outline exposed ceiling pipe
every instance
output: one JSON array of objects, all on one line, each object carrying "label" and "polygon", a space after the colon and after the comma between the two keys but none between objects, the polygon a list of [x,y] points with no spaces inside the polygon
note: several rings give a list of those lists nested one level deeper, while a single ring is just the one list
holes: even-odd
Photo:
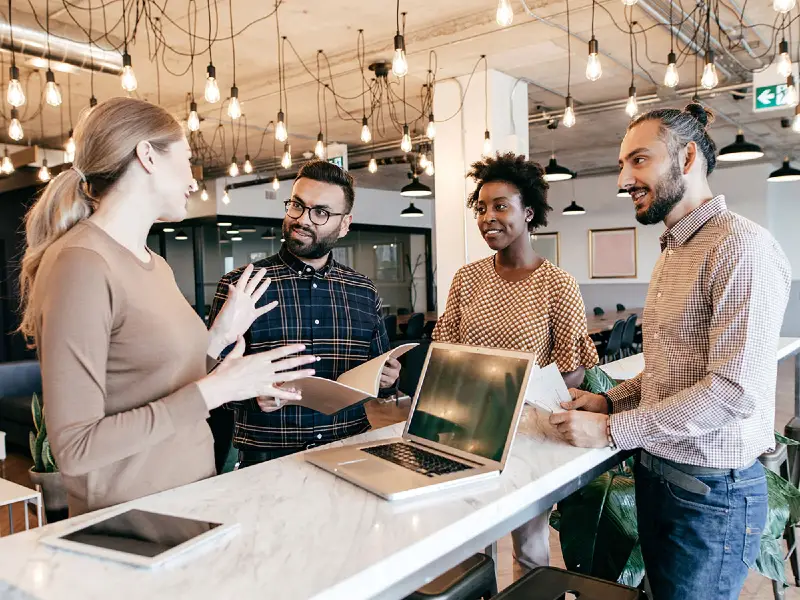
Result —
[{"label": "exposed ceiling pipe", "polygon": [[[122,57],[120,52],[113,49],[112,44],[103,39],[103,47],[89,44],[85,33],[77,26],[51,20],[50,25],[51,29],[49,39],[50,55],[48,56],[48,37],[46,31],[32,14],[15,11],[12,16],[14,45],[13,49],[17,54],[18,66],[28,66],[34,68],[44,68],[40,61],[48,59],[81,69],[118,75],[122,72]],[[0,50],[11,52],[11,31],[7,14],[0,14]],[[21,56],[28,57],[28,61],[21,60]]]}]

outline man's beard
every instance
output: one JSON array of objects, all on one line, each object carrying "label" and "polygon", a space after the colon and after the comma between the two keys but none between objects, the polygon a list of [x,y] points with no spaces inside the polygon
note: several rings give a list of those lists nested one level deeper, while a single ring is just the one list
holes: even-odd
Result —
[{"label": "man's beard", "polygon": [[[682,177],[680,165],[676,157],[672,162],[669,172],[662,177],[655,185],[652,202],[644,213],[636,212],[636,220],[643,225],[650,225],[659,223],[665,220],[674,207],[682,200],[686,190],[686,184]],[[630,191],[638,190],[643,188],[634,188]]]},{"label": "man's beard", "polygon": [[[284,222],[282,229],[283,236],[287,247],[291,253],[300,258],[317,259],[324,257],[331,251],[338,241],[338,231],[334,230],[332,233],[325,237],[319,237],[314,229],[306,228],[296,223]],[[299,230],[312,236],[307,240],[296,240],[291,235],[292,230]]]}]

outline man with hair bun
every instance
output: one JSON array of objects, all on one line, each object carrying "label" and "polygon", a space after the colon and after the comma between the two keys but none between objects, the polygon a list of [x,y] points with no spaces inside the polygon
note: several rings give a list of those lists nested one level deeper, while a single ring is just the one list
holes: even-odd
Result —
[{"label": "man with hair bun", "polygon": [[647,574],[655,600],[699,598],[738,599],[749,567],[755,564],[767,515],[767,485],[758,456],[773,448],[777,344],[790,289],[791,273],[786,256],[767,230],[726,208],[724,196],[712,194],[707,177],[716,166],[715,145],[706,131],[714,117],[698,103],[692,103],[683,110],[659,109],[639,116],[629,126],[619,154],[619,187],[629,191],[639,223],[647,225],[663,221],[667,229],[660,238],[662,251],[652,274],[643,317],[644,372],[600,396],[571,389],[572,401],[564,404],[569,411],[551,416],[551,422],[571,444],[584,447],[612,446],[627,450],[639,449],[635,470],[638,528]]}]

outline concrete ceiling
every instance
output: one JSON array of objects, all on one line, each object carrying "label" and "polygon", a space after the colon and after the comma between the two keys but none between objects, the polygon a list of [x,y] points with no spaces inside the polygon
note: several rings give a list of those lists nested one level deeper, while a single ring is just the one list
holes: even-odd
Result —
[{"label": "concrete ceiling", "polygon": [[[511,0],[516,13],[512,27],[500,28],[495,21],[496,0],[402,0],[400,9],[407,12],[406,40],[410,70],[406,83],[409,102],[418,107],[420,91],[427,77],[429,51],[437,51],[439,80],[470,73],[481,54],[487,55],[491,67],[528,81],[531,117],[544,110],[561,111],[567,91],[568,42],[565,1],[529,0],[526,9],[521,0]],[[322,62],[322,78],[332,74],[338,102],[328,92],[328,140],[347,143],[354,153],[364,149],[359,139],[362,79],[356,51],[359,28],[364,30],[365,63],[390,59],[395,28],[395,3],[390,0],[321,2],[316,0],[284,0],[280,7],[281,34],[291,40],[285,54],[290,140],[295,156],[312,149],[319,129],[316,74],[318,50],[323,49],[330,62]],[[604,172],[615,168],[618,144],[628,120],[619,104],[605,112],[581,113],[585,108],[625,99],[631,80],[629,37],[621,0],[599,1],[594,18],[594,33],[600,43],[603,77],[594,83],[585,79],[586,43],[592,32],[592,3],[587,0],[571,0],[570,7],[571,92],[578,112],[578,125],[549,131],[541,122],[530,125],[530,156],[544,162],[555,148],[560,162],[582,173]],[[209,49],[200,42],[195,49],[194,92],[202,119],[202,135],[227,162],[233,152],[232,141],[238,134],[237,155],[241,159],[246,149],[264,163],[273,159],[273,135],[268,125],[279,109],[276,21],[269,3],[232,0],[234,32],[252,24],[236,36],[236,82],[246,119],[232,129],[221,103],[209,106],[202,97]],[[135,42],[129,49],[140,85],[134,95],[158,103],[182,117],[186,115],[187,94],[193,89],[189,59],[189,23],[205,39],[209,32],[207,3],[147,1],[151,26],[140,22]],[[648,30],[637,35],[637,62],[633,77],[639,96],[656,95],[652,106],[681,106],[689,100],[659,86],[670,41],[668,1],[642,0],[633,9],[634,31]],[[751,98],[736,99],[730,90],[703,98],[720,116],[712,132],[720,147],[732,141],[738,126],[743,128],[749,140],[761,144],[773,161],[794,150],[800,137],[781,127],[779,118],[792,115],[791,110],[753,115]],[[751,81],[748,71],[770,63],[775,14],[769,2],[748,3],[744,23],[769,23],[745,32],[738,49],[717,52],[722,87]],[[70,74],[56,73],[65,99],[63,111],[45,105],[43,116],[43,137],[36,102],[28,103],[25,126],[34,143],[42,138],[52,146],[59,146],[62,134],[90,102],[90,75],[82,69]],[[51,27],[61,23],[77,42],[89,28],[89,14],[96,38],[106,20],[111,42],[122,40],[121,3],[111,1],[102,9],[100,0],[73,0],[66,6],[58,0],[50,0]],[[230,40],[230,3],[210,1],[213,34],[218,38],[211,50],[224,100],[233,81],[233,51]],[[364,168],[354,174],[368,187],[394,189],[405,184],[407,165],[390,165],[371,176]],[[122,93],[117,75],[95,74],[95,95],[101,100]],[[23,20],[34,12],[44,24],[48,0],[14,1],[14,15]],[[735,38],[740,31],[735,0],[721,3],[720,25]],[[690,57],[680,66],[681,86],[691,96],[695,78],[695,61]],[[169,47],[158,60],[150,60],[155,50],[153,24],[157,22]],[[387,120],[376,142],[390,142],[391,155],[400,135]],[[40,72],[32,74],[28,96],[38,96]],[[676,35],[693,36],[695,28],[688,21]],[[33,70],[27,61],[18,58],[24,77]],[[219,123],[225,126],[225,152],[220,143]],[[105,38],[97,44],[110,47]]]}]

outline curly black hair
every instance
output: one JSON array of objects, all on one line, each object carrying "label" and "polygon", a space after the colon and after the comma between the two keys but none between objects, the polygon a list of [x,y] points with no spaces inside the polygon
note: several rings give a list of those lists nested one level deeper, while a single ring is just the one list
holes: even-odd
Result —
[{"label": "curly black hair", "polygon": [[544,178],[544,170],[538,163],[527,160],[525,156],[508,153],[497,153],[495,157],[488,157],[472,164],[467,176],[477,181],[477,187],[467,201],[467,207],[475,211],[480,191],[484,184],[492,182],[503,182],[515,186],[519,191],[523,206],[533,210],[533,218],[528,224],[528,229],[532,231],[547,224],[547,213],[552,210],[547,201],[548,182]]}]

